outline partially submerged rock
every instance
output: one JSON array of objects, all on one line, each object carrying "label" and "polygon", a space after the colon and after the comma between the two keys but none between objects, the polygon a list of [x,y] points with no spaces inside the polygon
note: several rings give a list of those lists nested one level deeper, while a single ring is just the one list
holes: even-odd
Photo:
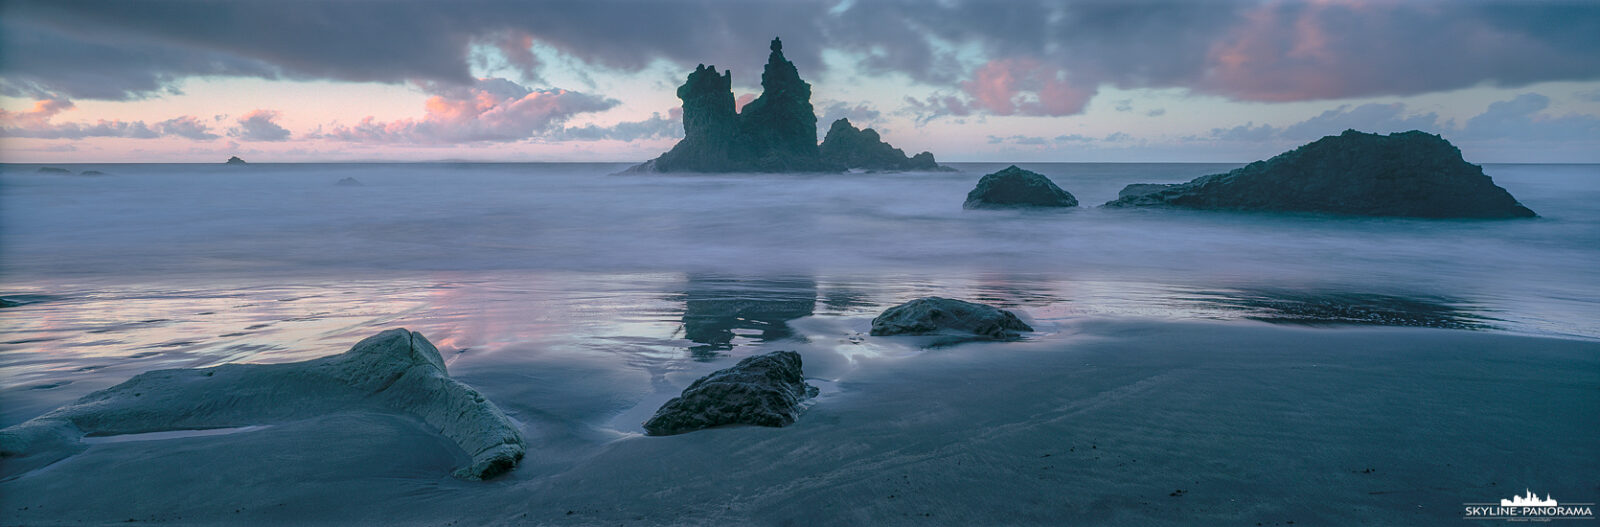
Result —
[{"label": "partially submerged rock", "polygon": [[79,175],[86,176],[99,176],[106,175],[104,172],[95,170],[87,170],[80,173]]},{"label": "partially submerged rock", "polygon": [[343,411],[362,410],[410,415],[455,443],[471,457],[471,462],[454,473],[464,479],[487,479],[512,469],[522,458],[526,447],[520,431],[497,407],[472,388],[449,377],[437,349],[419,333],[394,328],[361,341],[345,353],[303,362],[283,364],[227,364],[213,368],[160,370],[143,373],[119,385],[87,395],[76,402],[0,432],[0,458],[5,459],[6,472],[31,470],[86,449],[81,437],[238,427],[292,421]]},{"label": "partially submerged rock", "polygon": [[236,156],[232,156],[224,163],[231,165],[241,165],[248,164],[243,160]]},{"label": "partially submerged rock", "polygon": [[346,177],[339,180],[335,184],[335,186],[357,187],[366,186],[354,177]]},{"label": "partially submerged rock", "polygon": [[20,306],[24,304],[23,302],[10,300],[5,298],[0,298],[0,308],[7,308]]},{"label": "partially submerged rock", "polygon": [[924,152],[908,158],[902,150],[882,141],[878,133],[871,128],[857,129],[846,119],[842,118],[833,122],[818,150],[826,162],[848,169],[903,171],[954,171],[950,168],[938,166],[930,152]]},{"label": "partially submerged rock", "polygon": [[1380,135],[1348,130],[1338,136],[1329,136],[1264,161],[1259,161],[1224,174],[1207,175],[1179,185],[1130,185],[1105,207],[1138,207],[1165,206],[1212,210],[1310,212],[1348,215],[1435,218],[1520,218],[1537,216],[1484,174],[1481,167],[1465,162],[1459,150],[1440,136],[1417,131]]},{"label": "partially submerged rock", "polygon": [[657,436],[672,435],[728,424],[745,424],[773,427],[780,427],[793,424],[803,409],[803,401],[817,395],[817,389],[804,381],[801,355],[792,351],[777,351],[746,358],[732,367],[714,372],[696,381],[684,390],[681,396],[668,401],[643,426],[647,435]]},{"label": "partially submerged rock", "polygon": [[1048,207],[1074,207],[1078,205],[1076,198],[1066,191],[1061,189],[1045,176],[1012,165],[1006,169],[984,176],[968,195],[963,207],[967,209],[998,208]]},{"label": "partially submerged rock", "polygon": [[1016,339],[1019,332],[1030,332],[1034,329],[1024,323],[1013,313],[986,305],[938,297],[924,297],[887,309],[872,321],[870,334],[874,336],[915,335],[969,335],[1000,340]]}]

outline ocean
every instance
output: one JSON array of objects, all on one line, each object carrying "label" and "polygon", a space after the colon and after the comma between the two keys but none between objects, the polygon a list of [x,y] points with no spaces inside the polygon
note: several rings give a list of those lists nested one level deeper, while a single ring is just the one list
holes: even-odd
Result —
[{"label": "ocean", "polygon": [[[416,423],[380,414],[349,414],[158,440],[94,443],[85,454],[0,482],[0,503],[20,520],[275,522],[310,517],[346,523],[586,523],[905,522],[914,517],[961,523],[1239,523],[1247,520],[1458,524],[1460,503],[1500,498],[1496,483],[1578,497],[1592,487],[1596,363],[1600,356],[1600,165],[1487,165],[1485,171],[1541,217],[1506,221],[1453,221],[1096,208],[1128,183],[1174,183],[1238,166],[1222,164],[1021,164],[1048,176],[1085,206],[1060,210],[963,211],[961,203],[979,178],[1003,164],[957,163],[960,172],[814,175],[618,175],[627,164],[438,164],[60,165],[74,174],[40,173],[38,165],[0,165],[0,298],[23,303],[0,311],[0,427],[11,426],[152,369],[299,361],[341,352],[360,339],[395,326],[420,331],[440,349],[452,376],[480,391],[523,427],[530,455],[516,471],[490,484],[449,479],[463,454]],[[782,429],[733,427],[663,438],[642,437],[641,422],[693,380],[748,355],[797,349],[820,396],[795,425]],[[870,320],[888,306],[933,294],[1013,309],[1036,329],[1017,343],[958,343],[868,336]]]},{"label": "ocean", "polygon": [[[618,367],[672,368],[677,361],[716,361],[741,357],[768,343],[834,337],[799,333],[790,324],[800,318],[848,337],[881,309],[917,296],[940,295],[1016,308],[1046,326],[1076,317],[1230,320],[1327,325],[1403,325],[1595,340],[1600,330],[1600,165],[1488,165],[1484,170],[1541,217],[1524,221],[1453,221],[1096,208],[1128,183],[1182,181],[1236,167],[1216,164],[1023,164],[1077,196],[1082,207],[1047,211],[966,211],[960,205],[978,178],[1004,164],[955,164],[962,172],[813,175],[619,175],[622,164],[441,164],[69,165],[74,172],[97,170],[104,176],[44,174],[33,165],[6,165],[0,180],[0,297],[36,302],[0,313],[0,385],[6,400],[2,426],[148,369],[299,360],[332,353],[384,327],[407,326],[429,335],[447,353],[492,353],[511,344],[616,356]],[[352,177],[362,186],[335,185]]]}]

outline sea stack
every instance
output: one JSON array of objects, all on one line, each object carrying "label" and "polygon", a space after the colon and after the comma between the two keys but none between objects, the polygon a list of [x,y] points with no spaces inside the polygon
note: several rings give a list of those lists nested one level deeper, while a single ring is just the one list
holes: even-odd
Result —
[{"label": "sea stack", "polygon": [[[732,71],[718,72],[715,66],[699,65],[676,91],[683,104],[684,138],[668,152],[655,159],[631,168],[628,172],[746,172],[769,173],[800,172],[838,172],[851,168],[875,168],[866,166],[854,167],[846,160],[824,155],[817,142],[817,119],[811,101],[811,85],[801,78],[795,65],[783,55],[781,39],[774,38],[770,45],[770,55],[761,77],[762,94],[737,112],[731,88]],[[854,141],[845,141],[842,136],[834,146],[847,159],[868,158],[857,154]],[[936,166],[931,153],[903,161],[904,166]],[[875,131],[872,141],[894,151],[903,160],[905,154],[877,140]],[[870,159],[882,153],[879,146]]]},{"label": "sea stack", "polygon": [[1209,210],[1303,212],[1364,216],[1495,219],[1536,217],[1534,213],[1484,174],[1480,166],[1465,162],[1457,148],[1438,135],[1417,131],[1381,135],[1348,130],[1337,136],[1328,136],[1265,161],[1258,161],[1227,173],[1202,176],[1186,183],[1165,185],[1142,184],[1125,187],[1116,200],[1106,203],[1106,207],[1177,207]]},{"label": "sea stack", "polygon": [[243,160],[236,156],[232,156],[224,163],[230,165],[243,165],[248,164]]},{"label": "sea stack", "polygon": [[1018,208],[1049,207],[1076,207],[1079,203],[1074,196],[1057,186],[1048,177],[1013,165],[1000,171],[984,176],[969,194],[963,206],[967,209]]}]

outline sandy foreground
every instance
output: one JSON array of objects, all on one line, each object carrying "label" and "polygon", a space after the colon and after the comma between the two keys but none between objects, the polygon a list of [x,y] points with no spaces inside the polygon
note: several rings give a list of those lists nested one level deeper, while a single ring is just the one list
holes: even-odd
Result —
[{"label": "sandy foreground", "polygon": [[[695,378],[727,363],[696,363],[687,370],[650,373],[568,356],[523,360],[514,369],[492,359],[452,363],[451,376],[476,387],[525,427],[529,456],[513,473],[486,483],[453,479],[449,472],[466,461],[465,452],[405,416],[346,412],[225,434],[128,441],[98,440],[80,455],[0,481],[0,525],[141,523],[490,525],[497,524],[744,524],[1461,525],[1464,502],[1492,502],[1530,489],[1566,502],[1600,502],[1600,343],[1466,331],[1401,328],[1313,328],[1247,323],[1099,320],[1070,321],[1045,338],[1015,343],[969,343],[920,351],[912,339],[874,348],[847,339],[768,344],[772,349],[797,349],[822,394],[795,425],[785,428],[727,427],[662,438],[639,436],[638,422]],[[801,319],[802,334],[835,334],[816,319]]]}]

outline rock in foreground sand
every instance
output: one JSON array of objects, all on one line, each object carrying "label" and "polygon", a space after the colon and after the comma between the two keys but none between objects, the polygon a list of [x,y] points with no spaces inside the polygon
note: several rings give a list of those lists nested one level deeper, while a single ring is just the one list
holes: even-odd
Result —
[{"label": "rock in foreground sand", "polygon": [[643,425],[647,435],[657,436],[672,435],[728,424],[746,424],[781,428],[795,422],[802,410],[802,401],[816,395],[818,389],[804,382],[801,355],[792,351],[776,351],[746,358],[732,367],[714,372],[696,381],[683,391],[682,395],[667,402]]},{"label": "rock in foreground sand", "polygon": [[196,430],[282,423],[340,412],[367,411],[410,415],[455,443],[471,457],[471,463],[455,472],[464,479],[487,479],[512,469],[522,458],[526,447],[520,431],[495,405],[471,387],[450,378],[438,350],[419,333],[393,328],[361,341],[345,353],[303,362],[283,364],[228,364],[212,368],[159,370],[143,373],[119,385],[87,395],[76,402],[0,432],[0,458],[6,459],[7,475],[43,466],[88,448],[79,440],[86,435],[103,436],[182,430]]}]

